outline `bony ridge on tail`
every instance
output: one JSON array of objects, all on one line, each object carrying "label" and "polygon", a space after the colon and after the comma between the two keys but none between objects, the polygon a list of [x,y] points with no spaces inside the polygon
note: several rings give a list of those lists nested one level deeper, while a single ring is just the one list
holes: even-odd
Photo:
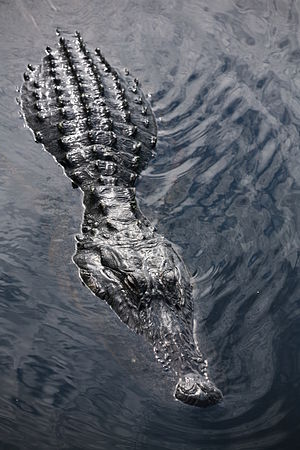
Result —
[{"label": "bony ridge on tail", "polygon": [[77,237],[77,248],[73,258],[83,281],[95,295],[107,302],[125,324],[150,342],[157,357],[166,369],[172,370],[179,378],[175,390],[175,397],[185,403],[198,406],[205,406],[219,402],[222,398],[222,394],[208,377],[206,363],[193,339],[193,302],[189,274],[182,260],[170,242],[157,233],[147,218],[143,216],[136,203],[135,190],[136,179],[152,157],[157,135],[155,118],[137,79],[131,76],[127,70],[122,73],[110,66],[98,48],[90,52],[78,31],[73,37],[59,33],[58,43],[53,49],[47,47],[45,56],[37,67],[28,66],[21,91],[21,106],[23,115],[28,126],[34,133],[36,141],[41,142],[45,148],[63,167],[68,177],[83,191],[84,215],[80,233]]}]

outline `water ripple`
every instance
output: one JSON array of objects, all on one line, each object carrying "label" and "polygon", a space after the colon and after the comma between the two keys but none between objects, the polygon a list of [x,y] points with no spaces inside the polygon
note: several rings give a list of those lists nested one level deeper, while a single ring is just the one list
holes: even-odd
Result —
[{"label": "water ripple", "polygon": [[[29,1],[1,2],[2,63],[0,80],[1,143],[0,162],[1,242],[0,261],[2,272],[0,284],[1,336],[0,447],[13,449],[65,448],[70,449],[204,449],[257,450],[296,448],[299,440],[299,319],[299,175],[300,86],[299,5],[291,0],[258,1],[234,0],[152,2],[131,0],[95,2],[45,0],[32,5]],[[142,80],[144,92],[149,92],[158,122],[159,138],[156,157],[143,174],[138,187],[139,201],[144,212],[157,226],[159,231],[178,246],[193,276],[196,332],[199,346],[207,356],[212,377],[224,392],[224,404],[205,410],[185,407],[172,399],[173,374],[162,374],[146,344],[122,325],[107,306],[98,302],[81,284],[71,259],[82,213],[80,193],[74,190],[50,157],[32,142],[19,117],[15,89],[28,62],[38,63],[41,49],[54,40],[54,31],[57,27],[81,30],[91,45],[100,45],[110,62],[118,67],[127,66]]]}]

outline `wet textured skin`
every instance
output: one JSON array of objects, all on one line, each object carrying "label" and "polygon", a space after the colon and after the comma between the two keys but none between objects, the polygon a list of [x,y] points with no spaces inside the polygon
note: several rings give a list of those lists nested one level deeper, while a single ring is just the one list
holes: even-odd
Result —
[{"label": "wet textured skin", "polygon": [[98,48],[93,53],[88,50],[79,33],[67,38],[58,32],[59,42],[53,50],[47,46],[46,55],[36,68],[30,65],[25,73],[21,94],[22,112],[27,124],[33,131],[37,142],[41,142],[44,146],[64,168],[73,185],[82,189],[85,209],[81,232],[77,237],[77,247],[74,261],[79,269],[81,278],[94,294],[107,302],[125,324],[150,342],[158,359],[166,369],[172,369],[179,378],[174,394],[176,398],[188,404],[203,406],[214,404],[221,400],[222,394],[209,379],[207,373],[207,364],[193,340],[193,302],[189,274],[183,262],[171,244],[163,236],[159,235],[137,207],[134,187],[137,178],[152,156],[157,134],[155,119],[136,79],[125,69],[124,74],[111,67]]}]

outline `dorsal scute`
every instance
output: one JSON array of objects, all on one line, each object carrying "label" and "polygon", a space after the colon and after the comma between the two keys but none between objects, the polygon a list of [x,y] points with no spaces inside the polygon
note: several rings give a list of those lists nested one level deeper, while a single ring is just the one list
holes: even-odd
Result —
[{"label": "dorsal scute", "polygon": [[[79,145],[84,148],[98,146],[111,149],[112,162],[118,161],[118,165],[122,170],[114,172],[118,185],[134,185],[136,177],[146,166],[153,154],[157,133],[155,119],[150,107],[140,87],[140,83],[125,70],[124,74],[110,66],[100,50],[89,51],[80,34],[76,33],[73,37],[61,36],[55,48],[46,47],[46,55],[36,68],[30,65],[24,75],[24,81],[21,92],[21,105],[27,124],[34,132],[36,141],[43,143],[45,147],[65,168],[68,175],[73,179],[73,173],[67,154]],[[100,160],[95,152],[87,152],[89,158]],[[105,175],[100,181],[105,184]],[[135,176],[127,175],[131,171]]]}]

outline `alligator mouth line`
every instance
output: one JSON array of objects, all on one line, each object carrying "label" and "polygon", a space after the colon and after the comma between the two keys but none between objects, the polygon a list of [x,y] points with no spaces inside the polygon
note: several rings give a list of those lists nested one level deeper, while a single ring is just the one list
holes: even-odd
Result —
[{"label": "alligator mouth line", "polygon": [[135,182],[152,157],[157,139],[156,121],[150,106],[141,89],[139,80],[130,75],[127,69],[122,72],[112,67],[98,48],[91,52],[77,31],[74,36],[63,35],[59,32],[58,44],[52,49],[47,47],[45,56],[37,67],[28,66],[21,91],[21,110],[27,125],[33,132],[35,137],[63,168],[75,187],[79,187],[83,192],[84,214],[80,233],[76,238],[76,252],[73,259],[79,270],[81,279],[94,294],[106,301],[124,323],[135,332],[143,335],[153,347],[167,370],[173,370],[179,377],[174,396],[184,403],[197,406],[207,406],[221,401],[222,394],[209,379],[203,363],[204,358],[196,348],[193,336],[193,300],[189,273],[181,258],[170,242],[159,234],[138,208],[135,195]]}]

